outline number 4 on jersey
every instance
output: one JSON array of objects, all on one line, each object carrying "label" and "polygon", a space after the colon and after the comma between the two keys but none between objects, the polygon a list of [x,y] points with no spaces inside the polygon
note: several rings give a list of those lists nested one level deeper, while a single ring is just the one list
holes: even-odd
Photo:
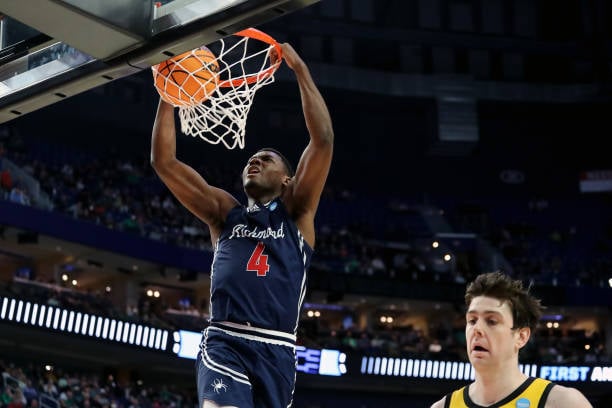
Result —
[{"label": "number 4 on jersey", "polygon": [[267,261],[268,259],[268,255],[262,254],[266,246],[261,242],[259,242],[251,255],[247,264],[247,271],[253,271],[257,272],[257,276],[265,276],[269,270],[269,265]]}]

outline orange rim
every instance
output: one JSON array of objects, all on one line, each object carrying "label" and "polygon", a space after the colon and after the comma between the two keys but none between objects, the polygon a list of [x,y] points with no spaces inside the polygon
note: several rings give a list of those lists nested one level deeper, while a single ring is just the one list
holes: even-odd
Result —
[{"label": "orange rim", "polygon": [[252,38],[270,45],[274,47],[274,50],[278,56],[277,62],[272,64],[266,69],[257,73],[245,76],[246,77],[231,80],[227,80],[219,82],[218,87],[238,87],[244,83],[253,84],[274,74],[282,62],[282,49],[275,39],[260,30],[253,28],[247,28],[234,34],[234,35]]}]

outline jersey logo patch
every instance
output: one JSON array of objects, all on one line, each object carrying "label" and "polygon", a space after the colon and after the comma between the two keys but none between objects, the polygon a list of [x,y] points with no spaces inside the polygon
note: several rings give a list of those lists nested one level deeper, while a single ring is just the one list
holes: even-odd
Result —
[{"label": "jersey logo patch", "polygon": [[229,387],[225,384],[224,384],[222,379],[218,378],[216,379],[215,379],[211,385],[212,386],[215,393],[219,394],[221,391],[226,392],[228,388]]},{"label": "jersey logo patch", "polygon": [[521,398],[516,401],[516,408],[529,408],[530,406],[530,401],[526,398]]}]

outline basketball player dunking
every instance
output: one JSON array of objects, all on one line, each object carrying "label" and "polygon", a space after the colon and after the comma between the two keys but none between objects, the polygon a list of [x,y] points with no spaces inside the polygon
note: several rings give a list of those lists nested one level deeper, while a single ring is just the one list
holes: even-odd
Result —
[{"label": "basketball player dunking", "polygon": [[210,185],[193,169],[177,159],[174,111],[172,106],[160,99],[152,134],[151,162],[158,175],[181,203],[209,226],[214,252],[211,274],[211,302],[210,325],[204,331],[196,368],[200,407],[285,407],[291,406],[296,373],[295,340],[300,311],[306,288],[306,273],[315,242],[314,218],[331,163],[333,147],[333,129],[328,109],[305,64],[290,45],[282,44],[283,59],[295,73],[300,91],[304,117],[310,138],[294,174],[287,160],[277,150],[266,148],[258,151],[248,161],[242,172],[243,187],[248,199],[248,207],[243,206],[228,192]]},{"label": "basketball player dunking", "polygon": [[511,279],[506,275],[498,272],[480,275],[468,286],[465,295],[467,309],[466,318],[466,340],[468,357],[475,371],[475,382],[451,393],[432,405],[433,408],[591,408],[590,404],[582,393],[576,389],[555,384],[543,379],[528,377],[520,371],[518,359],[519,350],[527,343],[541,315],[542,309],[540,301],[531,296],[523,287],[521,281]]}]

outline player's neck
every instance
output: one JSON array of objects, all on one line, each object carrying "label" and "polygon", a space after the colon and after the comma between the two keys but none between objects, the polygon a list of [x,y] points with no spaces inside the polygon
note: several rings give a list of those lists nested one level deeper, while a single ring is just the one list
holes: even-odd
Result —
[{"label": "player's neck", "polygon": [[479,370],[476,371],[476,381],[470,385],[469,394],[471,399],[478,405],[488,406],[501,400],[509,395],[523,383],[528,377],[519,370],[518,366],[507,369],[493,368],[492,367],[485,371]]},{"label": "player's neck", "polygon": [[266,206],[270,204],[272,201],[278,197],[278,195],[265,195],[265,196],[254,198],[249,196],[248,199],[248,206],[251,207],[254,205],[262,206]]},{"label": "player's neck", "polygon": [[268,196],[264,197],[254,198],[249,197],[249,207],[251,207],[255,205],[257,205],[261,207],[267,207],[277,196]]}]

